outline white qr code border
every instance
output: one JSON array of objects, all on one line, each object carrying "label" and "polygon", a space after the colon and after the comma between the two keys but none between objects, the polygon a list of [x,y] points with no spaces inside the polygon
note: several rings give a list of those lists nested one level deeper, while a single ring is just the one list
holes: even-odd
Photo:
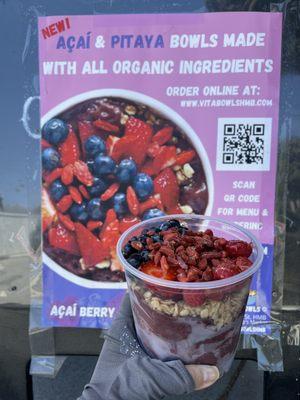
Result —
[{"label": "white qr code border", "polygon": [[[247,117],[243,118],[218,118],[217,144],[216,161],[216,170],[221,171],[269,171],[270,169],[271,146],[272,124],[272,118],[250,118]],[[243,164],[233,163],[235,164],[224,163],[224,152],[223,148],[224,142],[224,125],[237,125],[239,124],[246,125],[246,124],[253,125],[257,124],[264,125],[264,145],[263,162],[260,164]]]}]

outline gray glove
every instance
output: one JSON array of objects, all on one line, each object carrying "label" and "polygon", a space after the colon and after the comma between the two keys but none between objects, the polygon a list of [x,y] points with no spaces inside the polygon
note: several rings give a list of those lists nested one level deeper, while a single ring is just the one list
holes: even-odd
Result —
[{"label": "gray glove", "polygon": [[218,379],[219,375],[216,367],[193,365],[185,367],[180,360],[164,362],[159,360],[150,358],[143,350],[137,341],[128,293],[124,299],[120,312],[114,321],[111,329],[105,338],[105,342],[90,382],[85,388],[79,400],[158,400],[170,395],[186,394],[194,390],[208,387]]}]

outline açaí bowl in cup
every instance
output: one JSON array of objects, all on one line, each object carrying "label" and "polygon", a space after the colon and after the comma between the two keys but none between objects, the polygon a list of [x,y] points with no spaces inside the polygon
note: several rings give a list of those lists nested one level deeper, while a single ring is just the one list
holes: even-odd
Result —
[{"label": "a\u00e7a\u00ed bowl in cup", "polygon": [[[47,143],[43,134],[42,151],[50,147],[60,154],[60,162],[54,170],[47,171],[43,163],[43,247],[45,260],[49,266],[62,276],[81,285],[94,287],[96,283],[101,288],[103,283],[113,283],[122,284],[125,279],[123,270],[115,255],[115,246],[120,235],[130,226],[145,218],[145,213],[158,208],[166,214],[192,212],[210,215],[214,194],[213,176],[206,152],[199,138],[188,123],[176,112],[164,104],[148,96],[132,91],[117,89],[101,89],[80,94],[64,101],[44,115],[41,122],[43,127],[56,117],[69,126],[69,134],[64,142],[57,145]],[[106,145],[106,155],[113,157],[114,146],[124,139],[128,123],[134,120],[153,127],[153,136],[149,144],[140,143],[131,137],[125,155],[113,158],[118,166],[123,159],[141,157],[147,150],[147,155],[138,164],[137,172],[150,174],[155,187],[153,194],[140,200],[140,212],[132,214],[130,209],[124,212],[114,204],[115,198],[126,195],[128,185],[121,184],[117,193],[103,200],[109,190],[119,183],[115,175],[102,176],[100,171],[93,170],[93,164],[97,156],[88,155],[84,148],[87,139],[94,135],[103,139]],[[88,165],[94,181],[92,186],[86,185],[75,177],[66,182],[64,173],[58,174],[74,165],[74,149],[78,151],[79,162]],[[98,216],[88,215],[90,201],[101,199],[101,214],[98,222]],[[173,158],[182,157],[191,153],[195,154],[193,159],[183,164],[174,162]],[[160,131],[168,135],[168,129],[173,130],[169,139],[160,136],[157,147],[152,139]],[[103,257],[98,249],[98,238],[103,244],[105,250],[109,250]],[[80,224],[81,235],[77,235],[77,229],[72,229],[71,223]],[[62,190],[62,194],[53,192],[53,185]],[[70,199],[71,194],[72,204],[66,205],[64,201]],[[159,194],[159,186],[163,186],[164,194]],[[117,212],[117,219],[113,221],[114,208]],[[154,151],[165,150],[159,156]],[[150,171],[153,166],[158,169],[154,173]],[[103,226],[96,227],[97,222]],[[175,204],[167,204],[175,200]]]},{"label": "a\u00e7a\u00ed bowl in cup", "polygon": [[[124,266],[133,312],[136,331],[141,344],[150,356],[164,360],[180,359],[187,364],[200,364],[217,365],[222,375],[229,370],[237,348],[251,281],[253,275],[261,265],[263,258],[263,250],[261,245],[255,237],[249,232],[237,225],[209,217],[197,215],[173,215],[142,222],[131,228],[123,234],[118,243],[117,252],[120,261]],[[154,227],[158,227],[164,222],[171,219],[176,219],[190,229],[197,232],[209,229],[213,231],[214,236],[228,240],[240,240],[251,244],[253,249],[250,258],[252,266],[240,273],[229,278],[204,282],[183,282],[160,279],[142,272],[128,263],[122,254],[122,250],[131,238],[139,236],[141,232]],[[200,306],[191,306],[185,302],[184,298],[197,295],[204,299]]]}]

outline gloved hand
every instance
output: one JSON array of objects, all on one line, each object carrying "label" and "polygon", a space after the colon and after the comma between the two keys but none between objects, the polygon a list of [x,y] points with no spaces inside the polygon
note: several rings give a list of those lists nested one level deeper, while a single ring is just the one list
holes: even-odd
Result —
[{"label": "gloved hand", "polygon": [[143,350],[137,341],[128,293],[124,299],[119,313],[114,321],[111,329],[107,335],[90,383],[86,386],[79,400],[158,400],[171,395],[186,394],[195,390],[203,389],[213,384],[219,377],[218,367],[198,365],[185,365],[179,360],[165,362],[150,358]]}]

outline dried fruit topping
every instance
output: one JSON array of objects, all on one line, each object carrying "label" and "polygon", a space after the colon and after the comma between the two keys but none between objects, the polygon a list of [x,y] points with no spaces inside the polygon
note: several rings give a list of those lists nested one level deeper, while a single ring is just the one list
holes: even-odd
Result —
[{"label": "dried fruit topping", "polygon": [[[123,255],[131,265],[150,275],[164,279],[182,282],[203,282],[228,278],[241,272],[250,267],[252,263],[248,257],[252,254],[252,244],[241,241],[227,241],[226,239],[215,237],[212,230],[208,229],[204,232],[194,231],[189,229],[176,220],[164,221],[160,226],[144,230],[140,236],[132,238],[125,246],[123,250]],[[192,291],[187,291],[184,295],[187,304],[194,306],[198,306],[204,303],[204,297]],[[227,249],[233,249],[234,254],[229,252]],[[239,251],[242,255],[237,255]],[[220,247],[225,250],[220,250]],[[145,260],[145,253],[147,256]]]},{"label": "dried fruit topping", "polygon": [[74,168],[72,164],[68,164],[62,169],[61,178],[62,182],[66,185],[70,185],[73,181],[74,173]]},{"label": "dried fruit topping", "polygon": [[66,195],[62,197],[56,205],[57,208],[60,212],[65,213],[71,206],[73,202],[73,199],[71,195]]},{"label": "dried fruit topping", "polygon": [[92,185],[94,181],[93,177],[86,163],[85,162],[80,160],[81,161],[76,161],[74,164],[74,174],[78,180],[82,183],[87,186],[92,186]]}]

